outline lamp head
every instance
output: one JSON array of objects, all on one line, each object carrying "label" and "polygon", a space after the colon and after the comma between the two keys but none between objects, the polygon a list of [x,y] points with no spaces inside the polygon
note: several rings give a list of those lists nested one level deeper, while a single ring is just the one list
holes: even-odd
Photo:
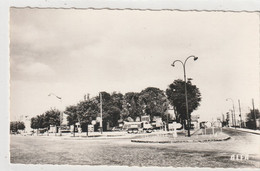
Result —
[{"label": "lamp head", "polygon": [[175,67],[174,63],[172,64],[170,65],[174,67]]},{"label": "lamp head", "polygon": [[194,61],[196,61],[198,58],[199,57],[194,57]]}]

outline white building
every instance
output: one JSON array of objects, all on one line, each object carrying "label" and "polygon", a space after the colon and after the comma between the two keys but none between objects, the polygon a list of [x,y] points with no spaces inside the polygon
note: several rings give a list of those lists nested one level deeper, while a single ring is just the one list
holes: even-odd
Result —
[{"label": "white building", "polygon": [[33,129],[31,127],[31,118],[28,116],[23,116],[23,114],[20,118],[20,121],[24,123],[25,127],[25,128],[23,132],[26,133],[31,133],[32,130],[33,132]]}]

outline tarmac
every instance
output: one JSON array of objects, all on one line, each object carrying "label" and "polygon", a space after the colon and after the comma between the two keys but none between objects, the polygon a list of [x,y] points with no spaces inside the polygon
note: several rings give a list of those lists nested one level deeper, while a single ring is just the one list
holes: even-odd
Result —
[{"label": "tarmac", "polygon": [[254,130],[243,128],[237,128],[229,127],[229,128],[237,130],[243,132],[251,133],[260,135],[260,130]]},{"label": "tarmac", "polygon": [[[46,134],[48,133],[40,134],[36,135],[36,134],[31,135],[31,136],[43,137],[44,138],[66,139],[97,139],[118,138],[131,139],[131,142],[146,143],[174,143],[195,142],[201,142],[220,141],[224,141],[230,139],[230,136],[227,135],[221,132],[218,133],[214,135],[199,135],[197,134],[201,131],[199,130],[192,130],[191,133],[192,137],[186,137],[184,132],[182,131],[184,130],[178,130],[178,136],[177,138],[173,138],[173,131],[169,131],[157,130],[158,131],[154,131],[151,133],[146,133],[130,134],[125,131],[121,131],[99,132],[89,132],[87,137],[86,132],[79,133],[75,133],[75,135],[72,134],[74,133],[62,133],[61,137],[59,133],[49,133],[49,135]],[[260,135],[260,130],[253,130],[242,128],[229,128],[231,129],[235,129],[238,131],[251,133]],[[23,133],[25,134],[19,134],[25,136],[30,136],[30,135],[30,134]]]}]

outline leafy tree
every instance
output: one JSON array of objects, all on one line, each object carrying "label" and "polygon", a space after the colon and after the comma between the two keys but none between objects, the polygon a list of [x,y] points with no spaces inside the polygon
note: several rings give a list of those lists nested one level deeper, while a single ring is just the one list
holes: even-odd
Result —
[{"label": "leafy tree", "polygon": [[90,100],[84,101],[79,102],[77,105],[67,107],[64,113],[65,113],[69,116],[67,116],[68,124],[70,125],[74,125],[74,133],[75,131],[75,126],[78,122],[83,130],[84,131],[88,132],[87,130],[88,124],[90,124],[92,120],[96,119],[96,116],[97,118],[99,112],[98,99],[97,97],[94,98]]},{"label": "leafy tree", "polygon": [[17,128],[16,122],[12,121],[14,122],[10,122],[10,131],[14,133],[16,133],[18,129]]},{"label": "leafy tree", "polygon": [[97,116],[99,112],[99,107],[98,109],[97,101],[95,100],[89,100],[87,101],[82,101],[77,104],[77,113],[78,121],[83,129],[87,131],[88,124],[90,124],[92,120],[94,120]]},{"label": "leafy tree", "polygon": [[226,114],[226,116],[225,125],[229,125],[230,121],[230,116],[228,111]]},{"label": "leafy tree", "polygon": [[124,121],[125,120],[129,117],[130,113],[128,109],[128,105],[130,105],[126,102],[127,101],[123,99],[122,102],[122,108],[120,116],[120,119]]},{"label": "leafy tree", "polygon": [[108,111],[107,114],[108,112],[108,121],[112,127],[114,127],[118,125],[118,120],[120,119],[120,115],[121,111],[120,108],[113,106],[111,106]]},{"label": "leafy tree", "polygon": [[44,114],[40,114],[42,115],[38,115],[36,116],[37,120],[36,118],[38,129],[41,128],[45,128],[46,126],[46,124],[44,122],[45,118],[44,120]]},{"label": "leafy tree", "polygon": [[61,112],[59,110],[55,109],[51,109],[51,110],[46,111],[43,117],[44,117],[44,127],[50,127],[50,125],[52,125],[59,126],[60,124],[60,116]]},{"label": "leafy tree", "polygon": [[[37,115],[36,117],[32,117],[31,120],[31,127],[32,129],[36,129],[38,130],[40,128],[47,128],[49,125],[46,118],[45,119],[45,114],[40,114],[42,115]],[[37,132],[38,134],[38,131]]]},{"label": "leafy tree", "polygon": [[[174,108],[177,122],[186,123],[183,121],[187,119],[186,113],[186,109],[185,90],[185,83],[183,80],[177,79],[179,80],[175,80],[172,84],[170,84],[166,91],[166,94],[168,99],[170,103]],[[201,94],[199,90],[196,86],[197,85],[192,85],[191,81],[188,78],[187,85],[187,92],[189,119],[191,114],[191,113],[199,107],[201,99]]]},{"label": "leafy tree", "polygon": [[11,123],[10,121],[10,131],[14,133],[17,133],[18,129],[17,126],[16,121],[12,121]]},{"label": "leafy tree", "polygon": [[65,112],[68,116],[67,115],[67,120],[69,125],[73,125],[77,123],[79,120],[78,121],[77,107],[76,105],[73,105],[66,107],[64,114]]},{"label": "leafy tree", "polygon": [[74,127],[73,133],[75,137],[75,127],[77,122],[79,122],[79,117],[77,111],[77,107],[76,105],[72,105],[67,107],[66,108],[66,109],[64,113],[67,114],[67,120],[69,125],[73,125]]},{"label": "leafy tree", "polygon": [[44,115],[37,115],[36,117],[32,117],[31,120],[31,127],[32,129],[36,129],[37,131],[36,132],[38,136],[38,129],[43,127],[42,124],[41,120],[42,121],[43,120],[42,117]]},{"label": "leafy tree", "polygon": [[113,92],[110,97],[111,97],[111,101],[107,112],[108,113],[108,117],[109,123],[112,127],[114,127],[118,125],[118,121],[120,118],[121,111],[123,110],[123,94],[119,93]]},{"label": "leafy tree", "polygon": [[19,122],[16,124],[18,124],[17,128],[18,126],[18,130],[24,130],[25,128],[24,122]]},{"label": "leafy tree", "polygon": [[[118,120],[120,119],[120,115],[121,111],[123,108],[123,104],[122,99],[123,101],[123,95],[120,93],[113,92],[111,95],[109,93],[105,92],[101,92],[102,96],[102,113],[103,125],[104,131],[106,128],[105,126],[107,122],[109,125],[113,127],[118,125]],[[98,106],[100,106],[100,98],[98,98]],[[100,114],[100,109],[99,112]]]},{"label": "leafy tree", "polygon": [[249,113],[247,113],[246,118],[247,122],[246,123],[246,127],[250,129],[256,129],[256,119],[259,119],[260,117],[260,113],[258,109],[255,109],[255,112],[251,109]]},{"label": "leafy tree", "polygon": [[45,128],[45,124],[46,125],[44,122],[45,118],[44,120],[44,114],[40,115],[36,115],[38,116],[31,118],[31,128],[35,129],[44,128]]},{"label": "leafy tree", "polygon": [[139,94],[139,105],[142,106],[143,111],[142,114],[150,115],[151,120],[152,120],[154,116],[159,116],[162,118],[166,118],[164,117],[166,110],[167,112],[168,103],[167,98],[164,93],[162,89],[161,91],[159,88],[152,87],[148,87]]},{"label": "leafy tree", "polygon": [[24,122],[17,121],[13,121],[11,122],[10,123],[10,131],[14,133],[17,133],[19,129],[20,130],[24,130],[25,128]]},{"label": "leafy tree", "polygon": [[32,117],[31,120],[31,128],[34,129],[38,129],[39,128],[38,123],[37,117]]},{"label": "leafy tree", "polygon": [[125,94],[123,100],[124,98],[123,102],[122,106],[123,106],[121,117],[123,120],[127,119],[128,121],[129,119],[126,118],[132,118],[129,120],[133,120],[133,119],[135,120],[136,118],[141,116],[143,112],[142,111],[142,107],[139,101],[139,93],[131,92],[129,92]]},{"label": "leafy tree", "polygon": [[122,110],[122,106],[123,94],[119,93],[113,92],[110,97],[111,97],[111,105],[114,107],[119,108],[117,109]]},{"label": "leafy tree", "polygon": [[[49,135],[49,130],[51,125],[54,126],[60,126],[61,119],[60,115],[61,117],[61,112],[59,110],[55,109],[52,109],[47,111],[42,115],[43,119],[43,127],[46,128],[47,128],[47,135]],[[56,130],[55,131],[56,133]]]}]

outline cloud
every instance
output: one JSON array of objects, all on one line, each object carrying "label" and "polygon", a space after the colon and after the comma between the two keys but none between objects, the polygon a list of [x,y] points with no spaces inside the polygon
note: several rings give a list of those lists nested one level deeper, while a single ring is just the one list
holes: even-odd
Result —
[{"label": "cloud", "polygon": [[[201,106],[198,111],[199,115],[211,118],[214,113],[225,112],[231,105],[224,100],[228,97],[240,100],[251,105],[251,98],[255,98],[258,105],[259,75],[259,19],[257,14],[237,13],[201,12],[143,11],[87,10],[29,9],[18,9],[12,8],[10,15],[10,46],[11,80],[13,84],[12,92],[22,92],[34,95],[36,91],[48,93],[55,92],[69,100],[78,98],[86,92],[94,94],[101,90],[110,92],[115,90],[123,92],[134,91],[140,91],[148,86],[155,86],[164,90],[175,78],[183,79],[183,71],[180,64],[173,68],[169,65],[176,59],[184,60],[190,55],[195,55],[199,57],[197,62],[188,61],[186,70],[187,74],[200,89],[203,97]],[[25,102],[26,97],[19,95],[13,100],[19,100]],[[22,113],[16,105],[12,108]],[[31,110],[31,99],[27,108]],[[55,89],[55,83],[60,85]],[[18,85],[16,81],[23,82]],[[26,108],[26,104],[21,106]]]},{"label": "cloud", "polygon": [[55,73],[53,69],[47,65],[42,63],[36,62],[32,63],[27,63],[21,64],[17,66],[17,70],[19,73],[19,74],[23,75],[23,78],[31,78],[35,80],[41,79],[43,77],[50,77],[54,75]]}]

